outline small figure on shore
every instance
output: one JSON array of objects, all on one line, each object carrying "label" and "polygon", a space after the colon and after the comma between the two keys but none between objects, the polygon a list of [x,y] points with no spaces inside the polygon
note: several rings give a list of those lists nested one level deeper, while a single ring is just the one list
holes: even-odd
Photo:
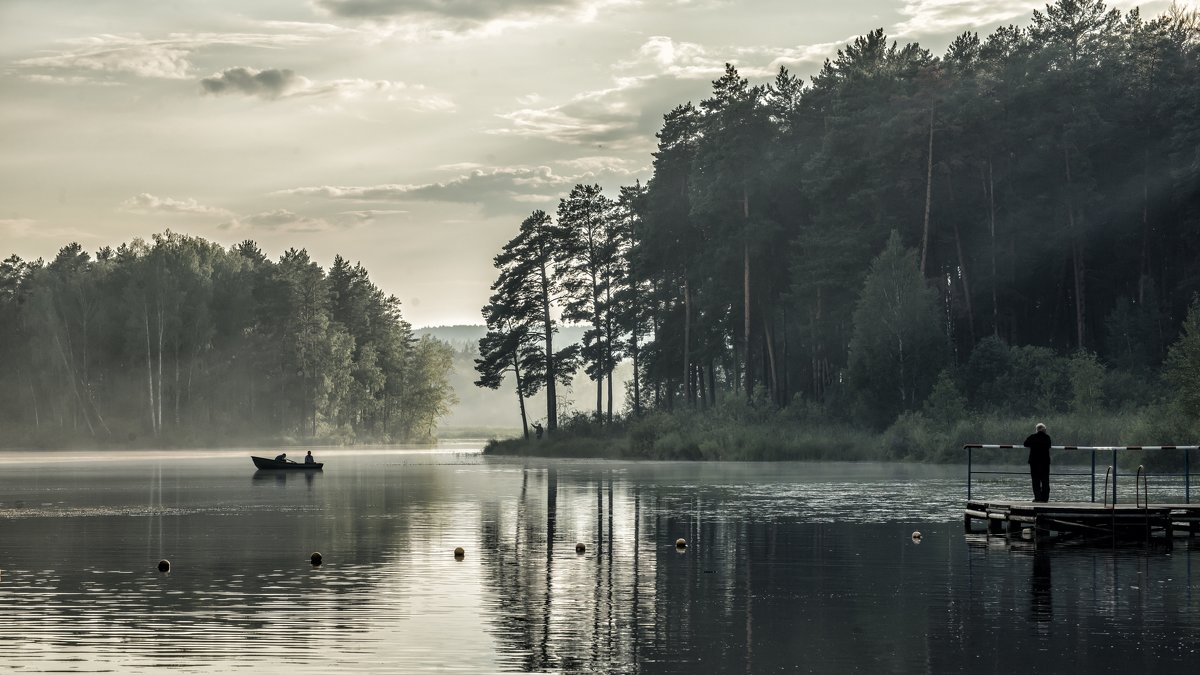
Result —
[{"label": "small figure on shore", "polygon": [[275,461],[284,462],[288,462],[286,453],[281,453],[275,457]]},{"label": "small figure on shore", "polygon": [[533,425],[534,430],[536,439],[540,440],[542,438],[544,431],[543,426],[539,423],[535,422]]},{"label": "small figure on shore", "polygon": [[1035,433],[1026,438],[1023,445],[1030,449],[1028,460],[1034,496],[1033,502],[1048,502],[1049,498],[1050,449],[1053,442],[1046,432],[1046,426],[1042,423],[1038,423],[1035,428]]},{"label": "small figure on shore", "polygon": [[304,464],[311,464],[315,463],[315,459],[312,454],[311,450],[308,450],[304,460]]}]

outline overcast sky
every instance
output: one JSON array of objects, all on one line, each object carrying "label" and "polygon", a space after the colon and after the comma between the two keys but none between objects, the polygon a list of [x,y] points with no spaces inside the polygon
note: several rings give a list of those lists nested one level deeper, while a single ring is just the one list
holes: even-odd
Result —
[{"label": "overcast sky", "polygon": [[[727,61],[754,82],[766,81],[783,65],[796,74],[811,75],[847,41],[878,27],[902,42],[917,41],[940,55],[953,36],[969,28],[987,34],[1003,23],[1027,25],[1031,12],[1045,3],[1018,0],[188,0],[0,0],[0,257],[49,258],[73,240],[91,251],[169,229],[229,245],[251,238],[273,259],[288,247],[305,248],[326,269],[336,253],[367,267],[375,284],[401,298],[403,315],[416,326],[477,322],[495,273],[490,260],[533,208],[552,211],[575,183],[600,183],[608,192],[647,178],[661,116],[679,103],[702,100]],[[1157,16],[1168,2],[1113,3]]]}]

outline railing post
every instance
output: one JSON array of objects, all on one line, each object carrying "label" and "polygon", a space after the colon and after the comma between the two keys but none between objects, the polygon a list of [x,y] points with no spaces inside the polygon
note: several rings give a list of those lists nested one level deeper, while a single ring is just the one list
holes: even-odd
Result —
[{"label": "railing post", "polygon": [[1113,472],[1112,479],[1113,487],[1113,500],[1114,506],[1117,502],[1117,475],[1118,471],[1117,462],[1117,450],[1114,446],[1112,450],[1112,462]]},{"label": "railing post", "polygon": [[1095,481],[1096,469],[1096,452],[1093,448],[1091,452],[1091,502],[1095,503],[1095,487],[1096,479]]},{"label": "railing post", "polygon": [[972,494],[972,466],[973,448],[967,446],[968,454],[967,477],[967,500],[970,501]]},{"label": "railing post", "polygon": [[1185,503],[1190,504],[1190,449],[1185,447]]}]

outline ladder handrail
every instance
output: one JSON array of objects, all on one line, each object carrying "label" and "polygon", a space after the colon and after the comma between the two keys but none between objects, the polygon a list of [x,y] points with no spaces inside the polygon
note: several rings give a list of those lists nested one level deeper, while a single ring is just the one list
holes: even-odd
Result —
[{"label": "ladder handrail", "polygon": [[[1149,505],[1148,498],[1148,479],[1144,469],[1144,465],[1138,465],[1137,474],[1135,478],[1135,506],[1142,507],[1141,497],[1145,496],[1145,504],[1144,508],[1148,509]],[[1141,493],[1138,492],[1141,488]]]},{"label": "ladder handrail", "polygon": [[1109,477],[1113,471],[1113,466],[1111,465],[1106,468],[1106,473],[1104,489],[1104,508],[1111,508],[1115,509],[1116,502],[1115,493],[1114,496],[1112,505],[1110,507],[1108,500],[1108,491]]}]

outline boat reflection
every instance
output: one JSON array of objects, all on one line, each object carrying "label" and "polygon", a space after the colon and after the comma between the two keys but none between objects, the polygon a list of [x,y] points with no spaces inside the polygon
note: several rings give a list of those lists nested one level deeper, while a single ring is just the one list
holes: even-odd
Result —
[{"label": "boat reflection", "polygon": [[252,475],[252,482],[259,484],[268,483],[272,482],[279,485],[284,485],[290,481],[296,483],[302,479],[305,484],[312,486],[315,482],[323,477],[323,472],[301,471],[271,470],[266,470],[258,469]]}]

